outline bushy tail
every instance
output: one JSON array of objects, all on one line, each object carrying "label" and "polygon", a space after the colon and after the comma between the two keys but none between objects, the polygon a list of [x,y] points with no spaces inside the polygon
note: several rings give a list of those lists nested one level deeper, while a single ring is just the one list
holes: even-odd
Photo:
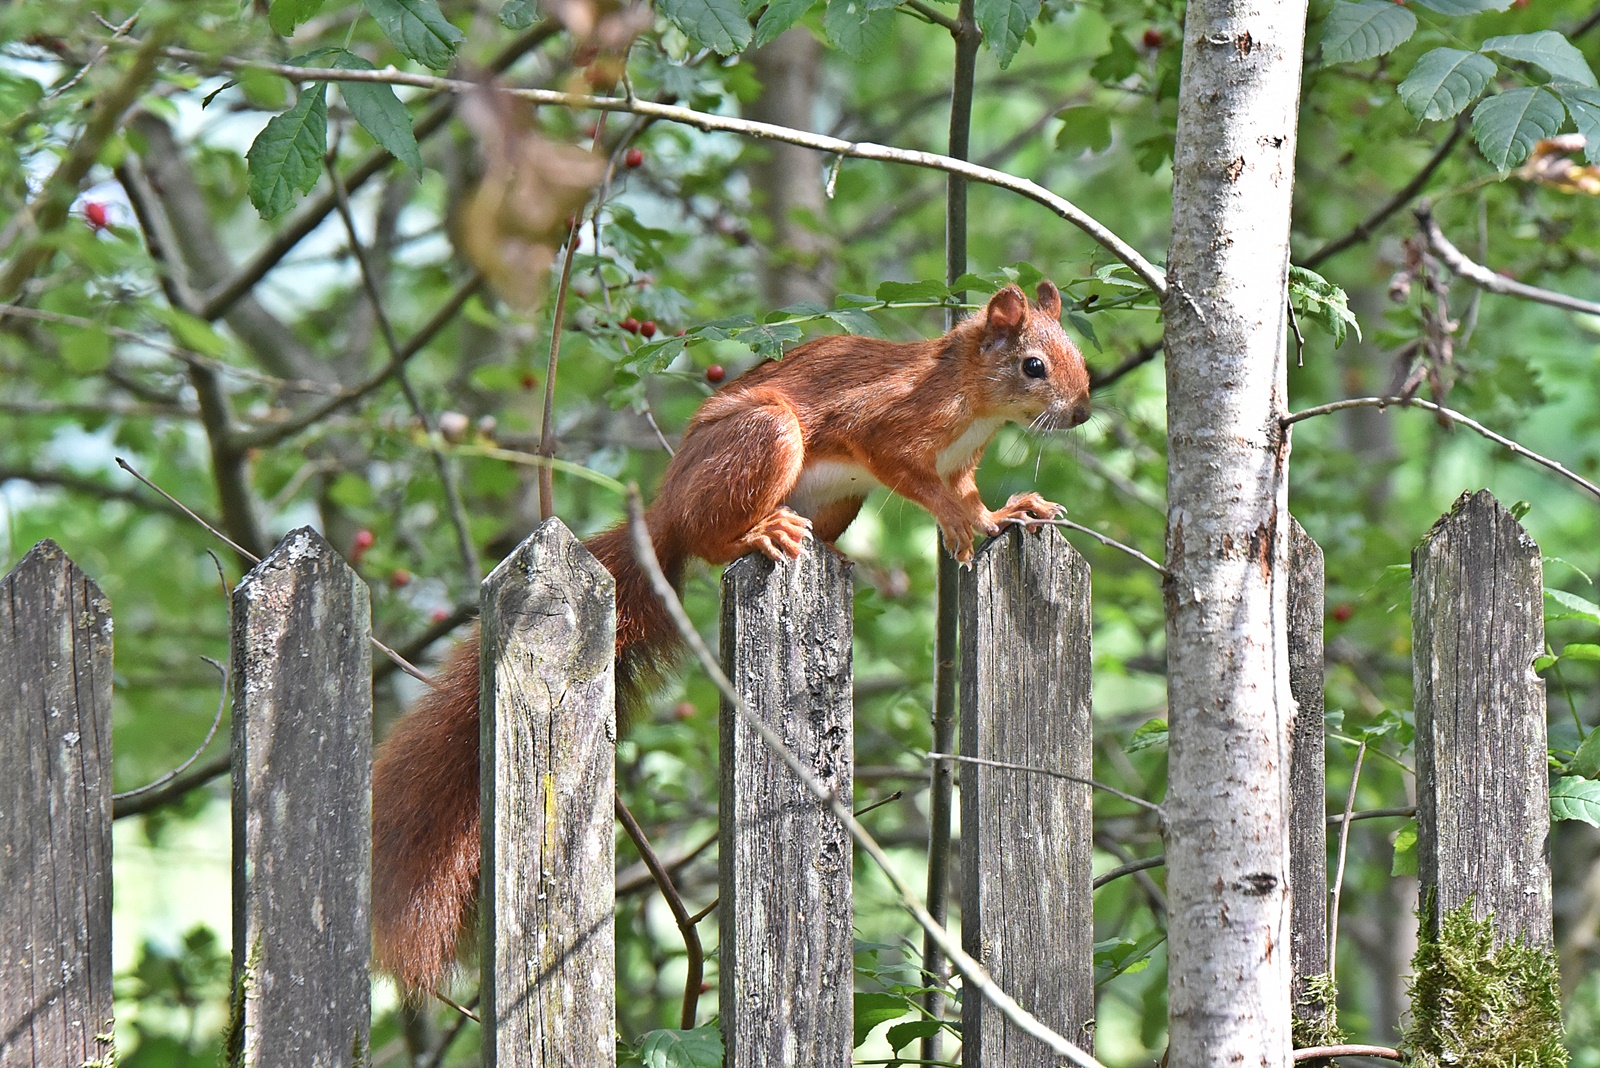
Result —
[{"label": "bushy tail", "polygon": [[[476,632],[455,647],[431,689],[396,726],[378,752],[373,771],[373,877],[372,896],[374,955],[378,967],[394,977],[408,998],[440,988],[452,972],[462,936],[472,928],[481,858],[479,772],[479,641]],[[627,527],[618,527],[584,543],[614,577],[617,590],[616,694],[619,729],[626,729],[683,646],[676,626],[633,554]],[[680,588],[684,557],[669,545],[656,544],[663,569],[675,589]]]}]

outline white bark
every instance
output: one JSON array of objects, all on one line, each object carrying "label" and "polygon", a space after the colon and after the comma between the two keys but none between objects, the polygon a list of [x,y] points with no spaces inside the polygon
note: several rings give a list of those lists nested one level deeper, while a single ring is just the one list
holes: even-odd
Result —
[{"label": "white bark", "polygon": [[1170,1065],[1185,1067],[1287,1066],[1291,1058],[1288,868],[1288,756],[1293,713],[1286,645],[1287,468],[1285,346],[1288,241],[1305,13],[1305,0],[1196,0],[1188,7],[1174,170],[1174,215],[1166,311],[1169,433],[1168,634],[1170,761],[1166,815],[1170,910]]}]

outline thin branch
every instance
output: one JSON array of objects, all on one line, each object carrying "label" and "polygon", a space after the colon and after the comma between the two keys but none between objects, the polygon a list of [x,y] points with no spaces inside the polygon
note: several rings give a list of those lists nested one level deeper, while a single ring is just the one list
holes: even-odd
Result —
[{"label": "thin branch", "polygon": [[116,802],[130,801],[134,798],[156,791],[176,779],[193,765],[210,745],[214,738],[227,708],[229,692],[230,667],[209,657],[201,658],[218,670],[220,677],[220,690],[217,707],[212,722],[202,741],[189,757],[167,773],[147,785],[113,795],[114,811]]},{"label": "thin branch", "polygon": [[930,752],[924,755],[927,760],[944,760],[1040,775],[1089,786],[1152,812],[1160,816],[1162,811],[1159,805],[1090,778],[1078,776],[1045,767],[999,761],[950,753]]},{"label": "thin branch", "polygon": [[107,500],[121,501],[156,510],[177,517],[186,516],[186,510],[164,501],[153,501],[147,496],[133,489],[102,484],[94,479],[68,472],[22,468],[0,465],[0,484],[13,480],[28,482],[41,486],[53,486],[68,491]]},{"label": "thin branch", "polygon": [[960,23],[920,0],[901,0],[903,6],[928,22],[942,27],[954,35],[959,34],[961,30]]},{"label": "thin branch", "polygon": [[[647,869],[637,871],[637,875],[631,875],[626,872],[616,879],[616,896],[622,897],[656,885],[652,873]],[[663,867],[670,874],[675,874],[719,841],[719,832],[714,832],[686,852],[670,861],[664,862]]]},{"label": "thin branch", "polygon": [[1165,862],[1164,853],[1154,856],[1123,864],[1104,873],[1093,880],[1092,887],[1098,889],[1116,879],[1132,874],[1163,866]]},{"label": "thin branch", "polygon": [[385,308],[370,263],[358,234],[346,190],[330,160],[327,167],[336,197],[338,213],[346,229],[363,287],[390,358],[393,374],[409,406],[425,432],[431,456],[445,493],[447,508],[456,536],[468,585],[479,581],[483,573],[477,551],[471,536],[459,483],[455,473],[436,441],[434,423],[406,376],[404,370],[404,353]]},{"label": "thin branch", "polygon": [[1471,418],[1453,410],[1423,399],[1393,396],[1354,398],[1305,409],[1282,418],[1282,425],[1287,426],[1313,417],[1353,408],[1372,407],[1382,410],[1392,407],[1415,407],[1432,412],[1452,422],[1461,424],[1516,454],[1541,465],[1572,481],[1596,497],[1600,499],[1600,486],[1577,474],[1558,462],[1533,451],[1513,440],[1490,430]]},{"label": "thin branch", "polygon": [[1326,819],[1327,825],[1332,826],[1352,822],[1372,819],[1404,817],[1408,818],[1416,816],[1416,805],[1410,805],[1381,809],[1367,810],[1352,812],[1347,815],[1343,813],[1337,813],[1329,814]]},{"label": "thin branch", "polygon": [[1139,367],[1151,361],[1164,348],[1164,339],[1158,339],[1144,344],[1110,370],[1103,372],[1091,372],[1090,385],[1091,390],[1097,390],[1110,385]]},{"label": "thin branch", "polygon": [[1368,744],[1362,740],[1357,750],[1340,831],[1335,878],[1330,892],[1331,900],[1328,918],[1327,947],[1328,975],[1335,975],[1339,910],[1346,864],[1349,833],[1355,797]]},{"label": "thin branch", "polygon": [[642,828],[624,802],[618,792],[613,798],[616,816],[637,849],[666,901],[683,938],[687,957],[687,974],[682,1002],[680,1025],[684,1031],[694,1028],[703,977],[704,953],[697,929],[668,871],[651,846]]},{"label": "thin branch", "polygon": [[113,820],[121,819],[145,813],[172,803],[196,789],[229,772],[231,768],[231,754],[224,753],[198,766],[154,791],[134,799],[125,800],[117,799],[113,801]]},{"label": "thin branch", "polygon": [[1092,536],[1106,546],[1117,549],[1138,560],[1165,577],[1169,577],[1169,572],[1164,566],[1142,552],[1134,548],[1090,528],[1065,519],[1052,519],[1048,520],[1012,520],[1008,521],[1025,527],[1045,525],[1059,526]]},{"label": "thin branch", "polygon": [[965,978],[969,996],[980,995],[1018,1029],[1035,1038],[1079,1068],[1105,1068],[1102,1064],[1030,1013],[997,985],[987,970],[961,948],[959,941],[929,915],[880,846],[852,814],[846,801],[836,796],[785,746],[781,738],[751,710],[732,685],[689,618],[675,590],[662,571],[643,518],[643,508],[636,488],[629,495],[629,525],[635,556],[699,663],[737,716],[745,722],[815,800],[823,804],[846,829],[861,850],[879,867],[903,906],[922,928],[936,938],[943,953]]},{"label": "thin branch", "polygon": [[[933,169],[1008,190],[1042,205],[1075,226],[1129,267],[1161,299],[1167,291],[1165,273],[1104,225],[1071,202],[1028,179],[941,154],[847,140],[811,132],[632,97],[606,97],[527,88],[503,90],[537,105],[581,110],[616,111],[687,125],[707,132],[722,131],[798,145],[832,155]],[[477,87],[473,82],[392,70],[349,70],[295,66],[231,57],[212,57],[182,49],[165,49],[167,55],[203,68],[263,71],[299,81],[340,82],[350,81],[409,86],[461,94]],[[219,301],[236,299],[238,284],[230,281],[226,289],[209,298],[201,314],[211,318],[221,313]],[[296,233],[295,242],[301,237],[292,218],[283,234]],[[354,188],[354,174],[346,183]]]},{"label": "thin branch", "polygon": [[1414,214],[1431,250],[1451,271],[1487,291],[1502,295],[1509,295],[1563,309],[1591,315],[1600,315],[1600,303],[1525,284],[1506,277],[1470,259],[1443,235],[1432,215],[1430,205],[1424,202],[1415,209]]},{"label": "thin branch", "polygon": [[1345,234],[1326,243],[1305,258],[1301,265],[1308,269],[1313,269],[1322,262],[1352,246],[1367,241],[1395,213],[1418,194],[1461,139],[1467,127],[1466,117],[1464,112],[1447,136],[1413,178],[1387,201]]},{"label": "thin branch", "polygon": [[1395,1048],[1371,1045],[1346,1044],[1337,1045],[1301,1048],[1294,1051],[1294,1058],[1296,1062],[1343,1056],[1355,1056],[1402,1061],[1408,1060],[1407,1056]]}]

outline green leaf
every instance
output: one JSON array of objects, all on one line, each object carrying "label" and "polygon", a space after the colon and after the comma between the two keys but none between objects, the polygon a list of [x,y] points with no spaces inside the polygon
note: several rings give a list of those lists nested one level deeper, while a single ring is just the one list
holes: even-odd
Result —
[{"label": "green leaf", "polygon": [[1600,644],[1584,643],[1569,643],[1562,648],[1561,659],[1591,661],[1600,661]]},{"label": "green leaf", "polygon": [[1568,772],[1589,779],[1600,777],[1600,728],[1589,732],[1567,767]]},{"label": "green leaf", "polygon": [[824,30],[829,40],[850,58],[859,61],[872,58],[888,44],[894,13],[892,8],[874,8],[871,0],[827,0],[823,21]]},{"label": "green leaf", "polygon": [[974,16],[983,38],[994,49],[1002,69],[1007,67],[1020,49],[1028,28],[1041,12],[1041,0],[975,0]]},{"label": "green leaf", "polygon": [[1600,828],[1600,782],[1577,776],[1564,776],[1553,780],[1550,789],[1550,816],[1553,821],[1578,820]]},{"label": "green leaf", "polygon": [[305,22],[317,13],[323,4],[323,0],[272,0],[268,13],[269,24],[274,32],[286,37],[293,34],[297,26]]},{"label": "green leaf", "polygon": [[1564,591],[1547,587],[1544,592],[1546,597],[1560,605],[1565,611],[1546,612],[1546,620],[1577,619],[1600,625],[1600,605]]},{"label": "green leaf", "polygon": [[503,26],[515,32],[519,32],[532,26],[535,20],[536,10],[533,0],[505,0],[498,14],[498,19]]},{"label": "green leaf", "polygon": [[875,319],[864,311],[854,308],[832,309],[824,313],[825,317],[834,322],[850,334],[882,339],[885,335]]},{"label": "green leaf", "polygon": [[1458,16],[1470,15],[1487,11],[1503,11],[1509,7],[1513,0],[1414,0],[1422,7],[1445,15]]},{"label": "green leaf", "polygon": [[445,18],[435,0],[363,0],[364,6],[376,20],[385,35],[404,55],[433,69],[447,69],[454,58],[457,44],[464,38],[462,32]]},{"label": "green leaf", "polygon": [[1472,135],[1486,159],[1501,172],[1525,161],[1535,141],[1554,135],[1565,122],[1565,108],[1552,93],[1542,87],[1519,87],[1485,99],[1473,110]]},{"label": "green leaf", "polygon": [[1455,116],[1480,94],[1497,70],[1494,62],[1477,53],[1448,48],[1436,48],[1422,56],[1398,88],[1399,95],[1409,111],[1420,120],[1439,120]]},{"label": "green leaf", "polygon": [[752,43],[754,47],[761,47],[789,28],[814,5],[815,0],[772,0],[757,22]]},{"label": "green leaf", "polygon": [[1291,306],[1298,313],[1323,327],[1332,336],[1336,348],[1341,345],[1349,329],[1354,329],[1358,340],[1361,336],[1359,324],[1348,306],[1347,294],[1339,287],[1328,282],[1315,272],[1291,265],[1289,272],[1289,291]]},{"label": "green leaf", "polygon": [[881,284],[876,291],[877,300],[889,303],[922,303],[943,301],[947,295],[946,287],[942,283],[925,281],[907,283],[888,281]]},{"label": "green leaf", "polygon": [[1109,114],[1103,106],[1078,106],[1064,109],[1056,114],[1056,118],[1062,121],[1063,125],[1056,138],[1056,148],[1070,152],[1102,152],[1111,145],[1112,135]]},{"label": "green leaf", "polygon": [[1600,90],[1570,85],[1552,85],[1551,89],[1560,97],[1579,132],[1585,137],[1584,157],[1589,164],[1600,164]]},{"label": "green leaf", "polygon": [[1134,731],[1124,749],[1126,753],[1133,753],[1148,748],[1166,745],[1168,737],[1168,725],[1166,721],[1154,718],[1147,721]]},{"label": "green leaf", "polygon": [[294,105],[286,112],[273,118],[256,138],[247,154],[249,198],[263,219],[272,219],[288,210],[297,194],[305,194],[314,187],[320,175],[326,147],[327,110],[324,83],[317,83],[302,90]]},{"label": "green leaf", "polygon": [[1094,984],[1098,986],[1121,974],[1132,974],[1144,970],[1148,965],[1152,954],[1166,939],[1165,931],[1156,931],[1147,934],[1137,941],[1125,938],[1115,938],[1095,943],[1094,950]]},{"label": "green leaf", "polygon": [[1095,80],[1108,85],[1117,84],[1132,76],[1140,69],[1141,57],[1132,44],[1121,33],[1113,33],[1110,38],[1108,51],[1097,59],[1091,67],[1090,73]]},{"label": "green leaf", "polygon": [[906,997],[898,994],[886,993],[856,992],[854,996],[854,1026],[855,1030],[854,1047],[860,1047],[874,1028],[889,1021],[898,1019],[913,1011]]},{"label": "green leaf", "polygon": [[752,41],[752,28],[737,0],[659,0],[657,9],[697,45],[710,48],[721,55],[729,55],[744,49]]},{"label": "green leaf", "polygon": [[1359,61],[1386,54],[1409,39],[1416,30],[1416,16],[1407,9],[1389,0],[1335,0],[1324,22],[1321,43],[1323,65]]},{"label": "green leaf", "polygon": [[888,1029],[885,1036],[892,1049],[897,1052],[917,1040],[937,1034],[943,1026],[939,1020],[920,1019],[894,1025]]},{"label": "green leaf", "polygon": [[1531,33],[1491,37],[1483,42],[1480,51],[1496,53],[1511,59],[1534,64],[1548,73],[1553,80],[1593,88],[1597,86],[1596,78],[1581,52],[1560,33],[1552,29]]},{"label": "green leaf", "polygon": [[359,508],[371,506],[376,500],[376,493],[370,480],[345,471],[339,475],[328,488],[327,494],[333,502],[346,508]]},{"label": "green leaf", "polygon": [[[386,84],[355,82],[340,82],[339,89],[354,118],[382,147],[416,174],[421,174],[422,163],[409,112],[398,99],[392,87]],[[347,70],[372,70],[374,66],[363,58],[341,50],[334,62],[335,68]]]},{"label": "green leaf", "polygon": [[52,327],[58,341],[61,358],[68,370],[77,375],[94,375],[105,369],[111,362],[111,335],[103,329],[63,325]]},{"label": "green leaf", "polygon": [[163,308],[152,311],[153,316],[163,323],[176,344],[186,350],[213,358],[221,358],[227,351],[227,342],[210,323],[199,317],[174,308]]},{"label": "green leaf", "polygon": [[1417,822],[1413,819],[1408,821],[1396,834],[1391,874],[1396,876],[1417,874]]},{"label": "green leaf", "polygon": [[642,1036],[636,1051],[640,1061],[649,1068],[721,1068],[724,1054],[720,1030],[715,1025],[706,1025],[689,1031],[673,1030],[657,1030]]}]

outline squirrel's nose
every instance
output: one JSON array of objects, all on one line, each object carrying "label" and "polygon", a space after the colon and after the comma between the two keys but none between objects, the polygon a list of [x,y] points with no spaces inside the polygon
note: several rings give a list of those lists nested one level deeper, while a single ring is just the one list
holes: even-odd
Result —
[{"label": "squirrel's nose", "polygon": [[1091,406],[1089,400],[1085,398],[1075,404],[1071,410],[1069,420],[1069,427],[1075,427],[1087,422],[1091,415]]}]

